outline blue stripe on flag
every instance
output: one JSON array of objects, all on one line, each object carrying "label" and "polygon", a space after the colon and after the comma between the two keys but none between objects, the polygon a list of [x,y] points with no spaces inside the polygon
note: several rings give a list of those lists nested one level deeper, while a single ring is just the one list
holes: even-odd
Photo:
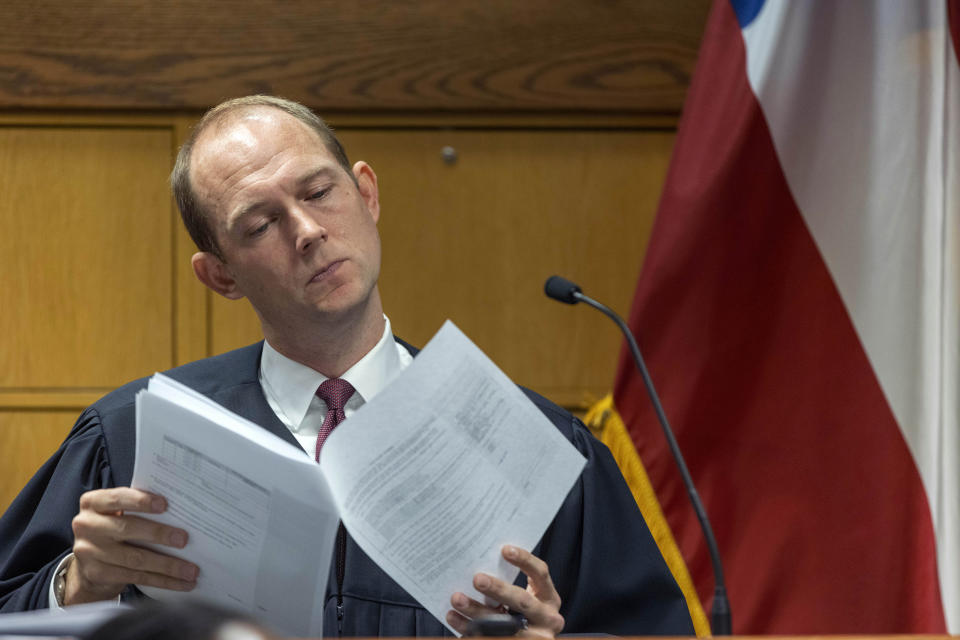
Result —
[{"label": "blue stripe on flag", "polygon": [[756,17],[763,7],[765,0],[729,0],[735,12],[741,29],[746,28]]}]

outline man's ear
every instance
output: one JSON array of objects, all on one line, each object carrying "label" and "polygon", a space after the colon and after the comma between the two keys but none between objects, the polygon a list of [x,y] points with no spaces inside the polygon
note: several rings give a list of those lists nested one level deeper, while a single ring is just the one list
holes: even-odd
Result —
[{"label": "man's ear", "polygon": [[363,161],[357,161],[353,167],[353,172],[357,182],[359,191],[367,206],[375,222],[378,222],[380,213],[378,186],[377,181],[377,177],[371,166]]},{"label": "man's ear", "polygon": [[211,290],[229,299],[239,299],[245,296],[237,289],[237,284],[227,266],[221,259],[211,252],[197,252],[192,257],[191,262],[196,277]]}]

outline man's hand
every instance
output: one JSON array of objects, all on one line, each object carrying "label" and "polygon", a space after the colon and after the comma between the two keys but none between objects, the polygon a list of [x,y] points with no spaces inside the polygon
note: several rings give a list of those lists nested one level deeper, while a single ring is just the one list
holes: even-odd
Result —
[{"label": "man's hand", "polygon": [[[519,635],[552,637],[561,632],[564,626],[564,619],[559,613],[561,600],[553,584],[547,564],[526,550],[508,545],[502,548],[503,557],[526,574],[528,581],[528,588],[524,589],[480,572],[474,576],[473,585],[479,592],[500,603],[514,613],[520,614],[527,620],[528,628]],[[450,598],[454,609],[448,612],[446,618],[448,623],[461,634],[466,633],[468,620],[504,612],[503,608],[491,608],[470,598],[463,593],[457,592]]]},{"label": "man's hand", "polygon": [[113,599],[129,584],[138,584],[187,592],[195,587],[198,568],[191,563],[133,545],[137,543],[155,543],[183,549],[188,539],[185,531],[136,516],[129,512],[160,513],[166,509],[166,499],[156,495],[125,487],[86,492],[81,496],[79,513],[72,521],[75,542],[73,546],[74,559],[67,568],[64,598],[64,605]]}]

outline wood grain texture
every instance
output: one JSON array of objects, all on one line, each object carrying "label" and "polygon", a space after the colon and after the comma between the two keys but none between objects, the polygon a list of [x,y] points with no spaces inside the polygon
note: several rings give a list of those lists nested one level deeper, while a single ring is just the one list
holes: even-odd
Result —
[{"label": "wood grain texture", "polygon": [[139,0],[15,0],[4,4],[0,33],[0,106],[58,108],[206,108],[228,97],[258,92],[280,94],[324,110],[557,111],[679,113],[691,74],[709,4],[708,0],[427,0],[377,0],[349,3],[332,0],[172,0],[164,3]]},{"label": "wood grain texture", "polygon": [[[382,206],[380,228],[384,250],[381,286],[385,307],[397,334],[421,346],[449,317],[515,380],[568,407],[580,407],[610,391],[622,336],[609,321],[583,307],[570,308],[545,298],[542,289],[545,278],[557,272],[577,281],[594,297],[627,314],[673,142],[671,132],[365,131],[341,129],[339,133],[352,159],[367,159],[378,173]],[[257,319],[244,302],[231,302],[215,296],[211,308],[213,353],[259,340]],[[448,165],[441,160],[441,148],[449,145],[458,152],[456,164]]]},{"label": "wood grain texture", "polygon": [[112,388],[105,388],[95,389],[72,389],[68,390],[56,389],[20,391],[11,391],[0,389],[0,410],[9,409],[47,409],[70,410],[77,414],[85,408],[110,391]]},{"label": "wood grain texture", "polygon": [[0,127],[0,287],[5,311],[0,315],[0,391],[15,392],[108,388],[173,364],[172,301],[172,206],[165,180],[171,161],[171,133],[169,129],[128,128]]},{"label": "wood grain texture", "polygon": [[0,411],[0,449],[3,465],[0,471],[0,513],[4,512],[16,495],[43,463],[57,448],[67,435],[77,416],[77,412],[72,410],[26,411]]}]

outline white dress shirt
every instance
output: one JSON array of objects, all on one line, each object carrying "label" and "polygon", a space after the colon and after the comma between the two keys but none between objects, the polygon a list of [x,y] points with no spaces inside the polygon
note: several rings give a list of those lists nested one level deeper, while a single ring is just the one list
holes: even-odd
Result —
[{"label": "white dress shirt", "polygon": [[[326,405],[315,393],[326,376],[281,354],[264,341],[259,374],[259,379],[269,405],[279,419],[292,433],[304,449],[313,457],[318,433],[327,412]],[[389,319],[384,315],[385,323],[383,336],[370,351],[340,377],[353,385],[355,392],[343,409],[347,417],[382,390],[404,369],[412,363],[413,358],[405,348],[394,340]],[[48,591],[50,609],[59,609],[54,592],[54,580],[51,580]],[[57,574],[67,561],[72,560],[73,554],[69,554],[59,564],[53,575]]]},{"label": "white dress shirt", "polygon": [[[318,388],[328,377],[281,354],[264,341],[259,374],[259,379],[269,405],[278,418],[291,432],[305,450],[313,457],[317,436],[327,412],[326,404],[315,394]],[[412,362],[412,356],[403,346],[394,340],[389,319],[385,317],[384,333],[378,343],[367,354],[339,377],[352,385],[355,391],[344,407],[345,416],[349,416],[383,389],[404,369]]]}]

